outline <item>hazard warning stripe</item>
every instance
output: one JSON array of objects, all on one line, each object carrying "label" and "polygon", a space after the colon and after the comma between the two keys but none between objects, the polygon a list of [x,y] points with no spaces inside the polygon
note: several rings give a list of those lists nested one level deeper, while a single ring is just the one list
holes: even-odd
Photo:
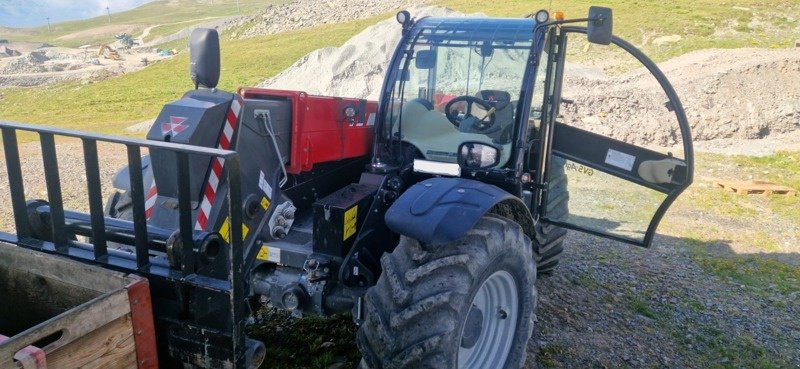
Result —
[{"label": "hazard warning stripe", "polygon": [[[205,230],[216,195],[217,189],[221,178],[225,160],[224,158],[216,157],[212,160],[210,173],[203,192],[203,197],[195,226],[195,230]],[[238,124],[238,118],[241,110],[242,102],[240,95],[235,96],[227,113],[225,124],[219,138],[218,149],[227,150],[231,149],[231,143]]]},{"label": "hazard warning stripe", "polygon": [[145,204],[145,213],[146,219],[150,219],[153,212],[157,197],[157,190],[155,180],[154,178],[150,188],[146,195]]}]

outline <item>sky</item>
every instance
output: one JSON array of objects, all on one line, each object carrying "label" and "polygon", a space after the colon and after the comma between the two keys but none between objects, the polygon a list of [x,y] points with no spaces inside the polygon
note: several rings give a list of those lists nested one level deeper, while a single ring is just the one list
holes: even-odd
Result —
[{"label": "sky", "polygon": [[0,26],[15,27],[33,27],[47,24],[47,16],[51,23],[62,21],[89,18],[106,14],[106,6],[113,13],[131,9],[151,0],[0,0]]}]

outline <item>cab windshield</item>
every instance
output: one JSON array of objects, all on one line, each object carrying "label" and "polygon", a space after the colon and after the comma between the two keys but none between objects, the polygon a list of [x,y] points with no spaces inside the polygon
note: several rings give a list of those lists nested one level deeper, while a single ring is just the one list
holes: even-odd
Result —
[{"label": "cab windshield", "polygon": [[491,145],[499,149],[500,157],[498,166],[503,166],[508,160],[515,131],[515,115],[533,42],[533,28],[535,23],[531,20],[509,20],[463,21],[422,19],[431,23],[431,27],[424,27],[415,35],[397,64],[399,68],[384,117],[390,130],[385,132],[417,150],[416,154],[433,161],[456,162],[458,145],[467,141],[475,141]]}]

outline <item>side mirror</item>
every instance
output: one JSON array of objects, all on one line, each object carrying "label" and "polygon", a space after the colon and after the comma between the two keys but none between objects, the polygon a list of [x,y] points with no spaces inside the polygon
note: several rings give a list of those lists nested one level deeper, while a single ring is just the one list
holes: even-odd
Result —
[{"label": "side mirror", "polygon": [[500,150],[496,147],[485,143],[468,141],[461,144],[458,149],[458,163],[460,167],[467,170],[474,169],[485,169],[493,167],[499,163],[500,157]]},{"label": "side mirror", "polygon": [[436,66],[437,59],[437,55],[435,50],[421,50],[416,53],[415,64],[416,68],[421,70],[430,69]]},{"label": "side mirror", "polygon": [[220,56],[219,35],[215,29],[197,28],[191,32],[189,48],[190,54],[190,74],[196,88],[200,85],[210,88],[215,88],[218,84],[220,73]]},{"label": "side mirror", "polygon": [[611,44],[613,23],[612,12],[610,8],[594,6],[590,6],[589,12],[587,30],[588,41],[596,44],[607,45]]}]

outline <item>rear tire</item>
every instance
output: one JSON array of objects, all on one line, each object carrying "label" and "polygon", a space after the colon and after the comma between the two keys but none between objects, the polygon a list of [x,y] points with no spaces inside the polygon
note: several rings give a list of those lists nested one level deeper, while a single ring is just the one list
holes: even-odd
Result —
[{"label": "rear tire", "polygon": [[[539,276],[550,276],[559,263],[563,252],[563,243],[567,232],[565,228],[539,222],[535,226],[536,236],[532,243]],[[550,174],[548,181],[548,190],[547,217],[556,220],[565,220],[568,214],[568,207],[569,193],[567,187],[567,177],[565,171],[566,160],[558,157],[551,158]]]},{"label": "rear tire", "polygon": [[503,368],[518,369],[524,364],[527,344],[532,332],[535,317],[536,291],[535,287],[536,271],[529,238],[524,234],[519,225],[508,219],[487,214],[463,238],[445,245],[425,245],[404,235],[394,252],[382,256],[381,263],[383,271],[375,286],[368,290],[365,297],[365,320],[358,330],[358,346],[364,356],[360,367],[367,369],[409,368],[455,368],[464,369]]}]

